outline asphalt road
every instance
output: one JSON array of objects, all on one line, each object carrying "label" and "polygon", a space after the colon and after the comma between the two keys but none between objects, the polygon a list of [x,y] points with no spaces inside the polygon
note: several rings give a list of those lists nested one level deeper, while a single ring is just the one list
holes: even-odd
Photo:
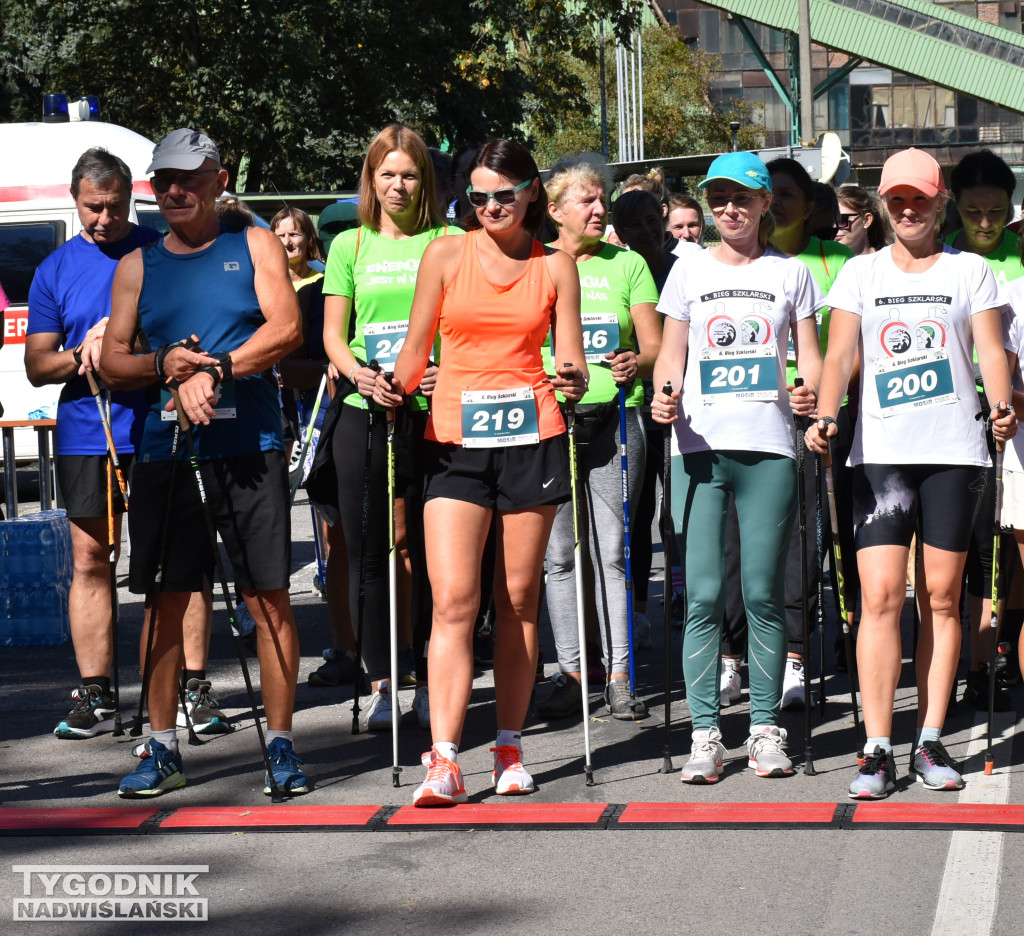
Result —
[{"label": "asphalt road", "polygon": [[[814,712],[814,776],[761,780],[745,767],[746,697],[723,714],[723,733],[732,755],[720,784],[697,788],[679,783],[679,771],[689,747],[688,716],[680,669],[681,633],[672,630],[671,773],[664,774],[663,651],[657,626],[655,648],[638,652],[638,686],[652,713],[643,723],[614,722],[594,700],[591,725],[595,787],[583,783],[582,721],[529,722],[523,735],[527,762],[540,787],[534,796],[506,801],[489,792],[490,748],[495,734],[491,671],[479,670],[460,756],[472,809],[446,829],[404,825],[429,740],[411,713],[412,690],[399,693],[404,715],[400,736],[401,787],[392,787],[390,734],[351,734],[348,691],[311,688],[303,681],[330,642],[326,606],[310,592],[312,550],[309,512],[301,492],[294,511],[295,561],[292,590],[303,653],[294,742],[317,789],[285,807],[289,832],[268,827],[259,751],[226,619],[218,604],[209,670],[216,692],[237,730],[195,749],[182,742],[188,786],[142,805],[157,813],[112,835],[85,829],[72,809],[109,809],[124,818],[141,804],[116,798],[117,782],[133,766],[128,739],[56,740],[50,732],[70,706],[60,697],[78,682],[70,645],[0,650],[0,933],[208,932],[249,934],[453,932],[588,933],[860,934],[872,928],[904,934],[1019,934],[1024,897],[1024,764],[1016,713],[1000,718],[996,776],[982,775],[983,724],[962,705],[949,719],[944,739],[952,755],[967,764],[968,786],[961,794],[934,794],[906,781],[905,768],[915,721],[909,626],[894,730],[901,781],[896,793],[873,814],[845,798],[855,764],[847,680],[827,652],[827,705],[824,721]],[[91,867],[139,869],[149,865],[201,867],[194,887],[206,902],[209,922],[44,919],[15,923],[16,901],[26,898],[24,866],[50,868],[50,874]],[[121,588],[122,694],[133,712],[140,682],[133,668],[142,603]],[[212,831],[198,833],[172,827],[195,807],[225,806]],[[803,765],[803,713],[783,716],[794,762]],[[371,806],[361,824],[333,826],[326,807]],[[628,821],[646,804],[668,804],[651,823]],[[549,675],[556,670],[549,629],[541,638]],[[46,897],[42,878],[31,877],[28,898]],[[552,829],[568,808],[575,826]],[[1024,706],[1024,686],[1012,692],[1018,711]],[[650,617],[659,622],[660,600],[653,599]],[[27,814],[30,830],[12,828]]]}]

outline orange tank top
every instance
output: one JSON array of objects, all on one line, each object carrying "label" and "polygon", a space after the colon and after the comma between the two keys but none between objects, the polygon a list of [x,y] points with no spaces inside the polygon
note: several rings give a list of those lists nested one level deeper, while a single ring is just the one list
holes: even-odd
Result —
[{"label": "orange tank top", "polygon": [[496,391],[532,388],[537,412],[539,438],[546,439],[566,432],[554,391],[544,370],[541,349],[549,332],[557,294],[547,268],[544,245],[534,239],[525,270],[510,284],[497,285],[487,280],[477,255],[478,230],[463,238],[464,246],[455,276],[442,295],[439,323],[441,346],[439,370],[426,437],[444,443],[462,444],[462,391]]}]

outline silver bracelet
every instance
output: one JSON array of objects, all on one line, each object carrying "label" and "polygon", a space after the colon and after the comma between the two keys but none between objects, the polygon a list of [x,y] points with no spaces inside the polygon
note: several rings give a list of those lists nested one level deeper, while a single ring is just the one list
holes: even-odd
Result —
[{"label": "silver bracelet", "polygon": [[348,381],[352,383],[352,377],[356,370],[359,369],[359,365],[357,362],[350,371],[348,377]]}]

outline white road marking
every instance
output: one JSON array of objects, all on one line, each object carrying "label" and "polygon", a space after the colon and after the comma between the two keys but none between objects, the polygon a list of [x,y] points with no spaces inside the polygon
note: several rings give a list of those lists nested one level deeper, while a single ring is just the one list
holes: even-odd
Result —
[{"label": "white road marking", "polygon": [[[1003,837],[1002,832],[980,832],[963,830],[952,833],[931,936],[987,936],[991,934],[997,906]],[[986,747],[987,713],[979,713],[972,730],[968,751],[968,762],[975,772],[963,774],[968,783],[958,798],[960,804],[1004,804],[1008,802],[1010,756],[1016,716],[1012,712],[994,714],[994,751],[995,769],[991,777],[983,774],[983,757]]]}]

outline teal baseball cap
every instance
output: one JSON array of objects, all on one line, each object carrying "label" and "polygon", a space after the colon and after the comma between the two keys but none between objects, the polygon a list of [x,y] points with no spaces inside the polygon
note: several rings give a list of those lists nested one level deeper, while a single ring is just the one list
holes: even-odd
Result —
[{"label": "teal baseball cap", "polygon": [[771,178],[766,166],[758,156],[751,152],[740,151],[726,153],[719,156],[711,163],[706,179],[697,186],[703,191],[713,181],[720,179],[728,180],[750,189],[762,189],[772,192]]}]

